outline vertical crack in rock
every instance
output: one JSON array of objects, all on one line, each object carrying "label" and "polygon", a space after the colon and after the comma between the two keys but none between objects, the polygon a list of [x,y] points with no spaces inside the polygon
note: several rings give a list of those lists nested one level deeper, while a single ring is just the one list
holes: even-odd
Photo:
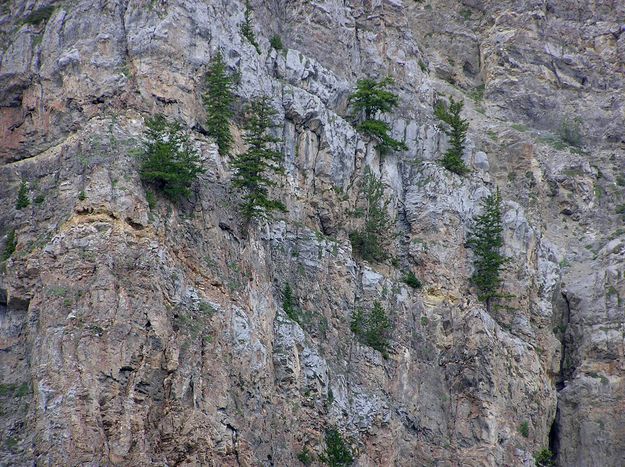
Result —
[{"label": "vertical crack in rock", "polygon": [[[561,291],[560,296],[561,309],[562,311],[559,325],[557,326],[557,330],[560,337],[561,345],[561,349],[560,362],[558,376],[556,380],[556,390],[558,393],[565,388],[568,381],[576,369],[571,364],[572,359],[569,354],[570,350],[568,329],[571,317],[571,303],[566,291]],[[556,462],[558,462],[558,455],[560,448],[560,418],[561,414],[560,407],[560,399],[558,395],[558,402],[555,417],[552,423],[549,434],[549,449],[554,453]]]}]

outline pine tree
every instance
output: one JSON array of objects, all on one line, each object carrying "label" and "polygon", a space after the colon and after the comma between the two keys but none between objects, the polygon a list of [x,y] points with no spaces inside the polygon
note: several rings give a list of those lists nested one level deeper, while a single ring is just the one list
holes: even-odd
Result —
[{"label": "pine tree", "polygon": [[295,321],[298,321],[297,310],[295,304],[295,300],[292,289],[288,281],[283,288],[283,309],[289,318]]},{"label": "pine tree", "polygon": [[390,321],[383,307],[380,302],[375,301],[372,309],[366,312],[360,307],[356,308],[352,315],[350,326],[350,330],[354,333],[362,344],[369,346],[381,352],[386,359],[387,355],[389,332],[391,326]]},{"label": "pine tree", "polygon": [[394,82],[392,78],[388,77],[378,82],[369,78],[357,80],[357,89],[350,97],[351,104],[356,112],[364,112],[365,120],[371,120],[379,113],[387,113],[393,110],[398,104],[399,100],[397,95],[387,90],[387,87],[392,85]]},{"label": "pine tree", "polygon": [[28,184],[24,181],[22,181],[19,188],[16,203],[16,209],[20,210],[29,206],[30,204]]},{"label": "pine tree", "polygon": [[241,26],[241,33],[250,43],[256,50],[259,55],[261,54],[261,50],[259,45],[256,39],[252,24],[252,14],[253,10],[251,7],[249,0],[246,0],[245,5],[244,22]]},{"label": "pine tree", "polygon": [[393,110],[398,104],[399,99],[397,95],[386,89],[394,83],[390,76],[378,82],[370,78],[358,80],[356,90],[350,97],[350,101],[353,108],[358,114],[364,114],[364,120],[360,122],[357,128],[364,133],[374,138],[378,141],[378,150],[382,153],[392,150],[398,151],[408,149],[404,142],[393,139],[390,135],[391,128],[389,124],[374,117],[381,113],[387,113]]},{"label": "pine tree", "polygon": [[471,280],[477,288],[479,300],[485,302],[490,312],[493,299],[501,297],[500,289],[502,284],[501,272],[507,260],[500,251],[503,246],[501,200],[500,192],[498,188],[494,193],[486,197],[482,202],[483,212],[475,218],[475,224],[469,240],[469,245],[473,248],[474,256],[474,272]]},{"label": "pine tree", "polygon": [[357,307],[355,311],[352,314],[350,326],[350,330],[359,338],[365,334],[366,318],[364,311],[362,307]]},{"label": "pine tree", "polygon": [[269,130],[274,127],[273,118],[276,114],[267,97],[262,97],[252,101],[248,108],[249,118],[244,127],[245,133],[244,140],[248,147],[247,151],[235,157],[232,163],[235,173],[233,180],[233,186],[244,191],[242,208],[243,215],[247,221],[260,217],[267,217],[271,211],[286,211],[285,206],[279,201],[270,199],[268,195],[268,188],[277,184],[268,177],[270,173],[282,175],[285,171],[281,165],[283,158],[283,153],[270,148],[281,140],[269,134]]},{"label": "pine tree", "polygon": [[320,461],[331,467],[344,467],[352,465],[354,460],[351,450],[344,440],[339,431],[334,428],[326,429],[325,438],[326,447],[319,457]]},{"label": "pine tree", "polygon": [[555,454],[547,448],[544,448],[534,455],[535,465],[537,467],[555,467],[556,463],[553,459]]},{"label": "pine tree", "polygon": [[382,305],[377,301],[375,301],[372,309],[369,314],[367,321],[367,327],[365,335],[365,341],[367,345],[381,352],[386,357],[388,345],[388,332],[390,328],[390,322]]},{"label": "pine tree", "polygon": [[464,105],[464,101],[455,101],[452,97],[448,109],[443,103],[439,103],[435,110],[435,116],[448,125],[444,130],[449,137],[451,146],[446,152],[441,160],[441,164],[447,169],[459,175],[463,175],[469,171],[462,158],[464,151],[466,136],[468,130],[469,124],[467,120],[463,119],[460,115]]},{"label": "pine tree", "polygon": [[387,241],[390,232],[393,225],[393,220],[388,213],[388,207],[390,200],[386,199],[384,195],[384,186],[381,180],[376,177],[370,169],[366,166],[361,189],[361,195],[364,198],[365,208],[356,210],[355,215],[364,217],[364,225],[362,229],[351,233],[350,238],[354,251],[361,257],[366,260],[380,262],[385,260],[388,256],[386,251]]},{"label": "pine tree", "polygon": [[5,246],[0,257],[0,260],[4,261],[9,259],[12,256],[16,249],[17,243],[17,239],[16,234],[14,228],[7,233],[7,238]]},{"label": "pine tree", "polygon": [[229,124],[233,114],[232,107],[234,100],[233,92],[235,85],[235,78],[227,74],[226,67],[222,54],[218,52],[211,62],[206,79],[206,93],[202,96],[207,113],[207,119],[206,124],[209,135],[214,138],[219,148],[219,152],[223,156],[229,155],[233,142],[233,138],[231,133]]},{"label": "pine tree", "polygon": [[150,119],[146,122],[146,137],[142,153],[140,154],[141,164],[140,173],[142,180],[153,184],[167,196],[173,200],[190,195],[190,188],[193,183],[204,170],[201,166],[199,155],[193,148],[188,136],[178,122],[167,122],[164,116],[159,115]]}]

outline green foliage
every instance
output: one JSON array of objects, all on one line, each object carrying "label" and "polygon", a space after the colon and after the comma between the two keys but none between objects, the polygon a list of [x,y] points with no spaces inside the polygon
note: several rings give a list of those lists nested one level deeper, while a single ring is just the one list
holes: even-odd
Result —
[{"label": "green foliage", "polygon": [[389,135],[391,129],[389,124],[380,120],[366,120],[358,125],[357,129],[362,132],[377,139],[380,143],[376,146],[382,153],[386,153],[388,150],[399,151],[408,149],[405,143],[394,139]]},{"label": "green foliage", "polygon": [[530,129],[525,125],[520,123],[515,123],[511,125],[511,129],[512,128],[517,131],[522,132],[526,132]]},{"label": "green foliage", "polygon": [[392,78],[388,77],[378,82],[369,78],[357,80],[357,89],[350,97],[351,104],[356,112],[364,112],[365,120],[373,119],[379,113],[387,113],[393,110],[398,104],[398,96],[387,90],[387,87],[392,85],[394,82]]},{"label": "green foliage", "polygon": [[460,11],[460,15],[466,20],[468,20],[470,19],[472,15],[472,11],[468,9],[464,9]]},{"label": "green foliage", "polygon": [[38,205],[42,204],[45,200],[45,196],[43,194],[39,194],[34,198],[33,202]]},{"label": "green foliage", "polygon": [[440,163],[447,169],[459,175],[463,175],[469,171],[462,158],[464,151],[465,142],[469,124],[467,120],[463,119],[460,115],[464,105],[464,101],[456,101],[451,97],[449,107],[445,106],[442,102],[435,107],[435,115],[438,119],[447,124],[447,127],[443,129],[449,137],[451,147],[446,151]]},{"label": "green foliage", "polygon": [[5,246],[1,256],[2,261],[8,260],[16,250],[17,243],[17,239],[14,228],[7,233],[7,238]]},{"label": "green foliage", "polygon": [[19,442],[17,438],[13,437],[8,437],[6,440],[5,444],[7,448],[11,451],[14,451],[17,446]]},{"label": "green foliage", "polygon": [[30,393],[30,388],[29,383],[25,382],[19,385],[14,383],[4,384],[0,384],[0,397],[11,397],[20,398],[24,397]]},{"label": "green foliage", "polygon": [[563,142],[570,146],[577,148],[580,148],[583,144],[582,136],[580,127],[581,121],[580,117],[577,117],[570,121],[566,117],[561,124],[559,131],[559,135]]},{"label": "green foliage", "polygon": [[148,190],[146,192],[146,201],[148,204],[149,209],[152,210],[156,207],[156,202],[157,202],[155,194],[152,191]]},{"label": "green foliage", "polygon": [[507,260],[500,252],[503,245],[501,202],[501,196],[498,188],[494,193],[482,200],[483,212],[475,218],[475,224],[469,240],[469,245],[473,248],[474,256],[474,271],[472,280],[477,289],[479,300],[484,301],[489,309],[493,299],[501,296],[499,290],[502,283],[501,272]]},{"label": "green foliage", "polygon": [[380,120],[375,118],[379,113],[387,113],[393,110],[398,104],[398,96],[386,89],[395,82],[389,77],[378,82],[372,79],[362,79],[357,81],[357,86],[356,90],[350,97],[350,103],[357,114],[364,114],[364,119],[357,127],[360,131],[374,138],[379,142],[377,146],[381,153],[391,150],[407,150],[405,143],[394,139],[389,134],[391,129],[389,124]]},{"label": "green foliage", "polygon": [[481,103],[484,97],[485,90],[485,86],[486,85],[482,84],[473,89],[468,93],[469,97],[477,104]]},{"label": "green foliage", "polygon": [[376,177],[370,169],[366,167],[361,188],[361,195],[364,199],[365,207],[363,210],[357,210],[354,214],[364,217],[364,225],[362,229],[351,233],[350,238],[354,252],[363,259],[370,261],[384,261],[388,256],[386,249],[386,244],[394,222],[388,213],[388,206],[390,202],[384,195],[384,186],[381,180]]},{"label": "green foliage", "polygon": [[412,271],[409,271],[409,272],[403,275],[402,280],[404,283],[411,287],[415,289],[419,289],[423,286],[421,282]]},{"label": "green foliage", "polygon": [[349,446],[345,442],[339,431],[334,428],[328,428],[325,433],[325,440],[326,446],[324,451],[319,457],[320,461],[331,467],[342,467],[351,465],[354,461],[352,452]]},{"label": "green foliage", "polygon": [[304,447],[301,452],[297,455],[297,458],[303,465],[308,466],[312,465],[314,461],[314,457],[313,455],[307,447]]},{"label": "green foliage", "polygon": [[536,467],[555,467],[555,462],[553,459],[555,454],[547,448],[544,448],[534,455],[534,458]]},{"label": "green foliage", "polygon": [[22,20],[22,24],[26,24],[39,25],[42,23],[47,22],[54,12],[55,10],[55,6],[45,6],[47,7],[40,8],[34,11],[28,16]]},{"label": "green foliage", "polygon": [[351,330],[362,344],[369,346],[381,352],[386,359],[387,354],[388,342],[389,336],[388,336],[391,325],[384,309],[378,301],[375,301],[372,309],[366,313],[360,306],[354,311],[350,325]]},{"label": "green foliage", "polygon": [[295,300],[292,289],[289,283],[286,283],[283,289],[282,296],[283,294],[283,304],[282,302],[283,309],[289,318],[297,322],[298,320],[298,316],[297,309],[295,304]]},{"label": "green foliage", "polygon": [[521,435],[526,438],[528,438],[529,434],[529,425],[528,421],[523,421],[519,427],[518,430]]},{"label": "green foliage", "polygon": [[267,217],[271,211],[287,212],[284,203],[268,198],[268,188],[277,184],[268,177],[269,173],[284,175],[284,170],[280,164],[283,160],[283,153],[270,148],[281,140],[270,135],[269,130],[274,126],[273,118],[277,112],[271,107],[268,97],[262,97],[252,101],[248,108],[249,117],[244,128],[245,132],[244,139],[248,146],[247,151],[235,157],[232,163],[235,173],[233,180],[233,186],[244,191],[242,209],[243,215],[248,222],[254,218]]},{"label": "green foliage", "polygon": [[230,129],[230,121],[233,115],[232,107],[234,100],[233,92],[235,85],[235,77],[227,75],[226,66],[222,55],[219,51],[212,60],[208,70],[206,81],[206,92],[203,96],[203,100],[207,114],[206,126],[209,135],[214,138],[219,148],[219,152],[223,156],[229,155],[233,142],[233,138]]},{"label": "green foliage", "polygon": [[243,37],[247,39],[250,43],[256,50],[259,55],[261,54],[261,50],[256,38],[253,30],[252,19],[253,8],[252,10],[249,0],[246,0],[245,5],[244,22],[241,26],[240,31]]},{"label": "green foliage", "polygon": [[19,188],[15,208],[20,210],[29,206],[30,204],[29,194],[29,190],[27,182],[22,181]]},{"label": "green foliage", "polygon": [[146,139],[140,157],[141,163],[140,174],[143,181],[150,183],[172,200],[190,196],[190,188],[193,183],[204,170],[201,166],[199,154],[193,148],[188,136],[178,122],[169,122],[161,114],[146,121]]},{"label": "green foliage", "polygon": [[278,51],[283,49],[283,45],[281,37],[279,35],[275,35],[270,39],[270,43],[271,47]]},{"label": "green foliage", "polygon": [[83,189],[82,191],[80,191],[78,195],[78,199],[81,201],[83,201],[87,198],[86,194]]}]

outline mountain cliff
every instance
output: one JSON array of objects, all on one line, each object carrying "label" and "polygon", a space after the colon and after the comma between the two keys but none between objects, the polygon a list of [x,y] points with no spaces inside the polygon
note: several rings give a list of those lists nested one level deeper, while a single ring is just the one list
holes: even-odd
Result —
[{"label": "mountain cliff", "polygon": [[[625,455],[625,76],[625,4],[618,0],[253,0],[249,6],[259,51],[240,33],[247,7],[240,0],[9,0],[0,7],[0,246],[7,252],[0,275],[0,465],[298,465],[322,460],[328,451],[326,434],[334,429],[358,465],[532,466],[539,451],[550,449],[558,466],[622,466]],[[269,96],[277,113],[275,134],[284,157],[285,178],[271,192],[289,211],[245,227],[239,208],[241,194],[232,186],[232,157],[222,156],[207,132],[203,97],[208,66],[218,51],[237,78],[233,154],[244,152],[244,105],[259,96]],[[138,157],[148,117],[159,113],[183,123],[205,169],[189,198],[178,203],[150,193],[140,177]],[[472,287],[473,255],[468,240],[483,199],[500,188],[506,269],[503,306],[487,309]],[[392,77],[400,105],[384,118],[408,149],[382,154],[353,121],[349,98],[359,79]],[[394,227],[388,231],[388,261],[365,261],[354,253],[349,235],[361,222],[355,214],[366,168],[381,179]],[[469,126],[464,159],[471,173],[456,176],[438,163],[450,143],[433,111],[436,104],[451,97],[462,101]],[[359,342],[350,325],[357,308],[370,309],[376,301],[386,309],[392,328],[386,354]],[[284,289],[288,283],[297,320],[284,309]],[[19,187],[27,187],[28,206],[17,209]],[[413,271],[423,287],[409,287],[401,278]]]}]

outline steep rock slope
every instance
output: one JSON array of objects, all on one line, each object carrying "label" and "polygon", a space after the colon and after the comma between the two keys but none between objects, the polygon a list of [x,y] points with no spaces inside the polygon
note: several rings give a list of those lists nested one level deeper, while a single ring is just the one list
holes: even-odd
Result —
[{"label": "steep rock slope", "polygon": [[[46,3],[15,0],[2,8],[1,26],[0,235],[16,229],[17,249],[0,276],[1,459],[3,463],[122,464],[297,465],[300,451],[322,452],[324,429],[336,426],[353,448],[358,465],[530,465],[535,452],[551,445],[560,465],[619,465],[625,455],[623,271],[623,217],[616,212],[623,200],[623,67],[625,52],[621,2],[521,1],[253,1],[255,30],[263,53],[259,55],[240,33],[244,7],[239,1],[83,1]],[[237,93],[240,103],[265,93],[277,109],[288,180],[277,192],[290,211],[283,217],[242,232],[229,165],[203,133],[202,90],[207,63],[218,49],[241,78]],[[189,201],[176,206],[162,198],[150,208],[132,151],[140,144],[145,116],[160,111],[187,124],[207,170]],[[470,288],[471,253],[464,243],[480,202],[498,184],[504,194],[506,252],[512,259],[505,277],[510,309],[488,313]],[[357,221],[351,215],[365,165],[383,178],[396,220],[391,264],[368,264],[353,257],[348,235]],[[404,138],[410,150],[381,157],[351,124],[346,101],[357,78],[393,75],[402,105],[390,119],[395,137]],[[461,179],[436,164],[447,144],[432,115],[433,103],[443,94],[465,99],[471,125],[466,160],[474,171]],[[353,310],[379,300],[389,311],[394,330],[388,358],[354,340],[349,324]],[[281,291],[287,282],[293,287],[302,325],[291,321],[281,308]],[[29,181],[32,206],[16,211],[14,202],[21,180]],[[559,136],[564,124],[583,135],[582,148],[565,145]],[[425,285],[417,292],[401,282],[403,271],[414,269]],[[272,51],[268,38],[280,34],[286,50]],[[233,128],[240,149],[240,115]]]}]

